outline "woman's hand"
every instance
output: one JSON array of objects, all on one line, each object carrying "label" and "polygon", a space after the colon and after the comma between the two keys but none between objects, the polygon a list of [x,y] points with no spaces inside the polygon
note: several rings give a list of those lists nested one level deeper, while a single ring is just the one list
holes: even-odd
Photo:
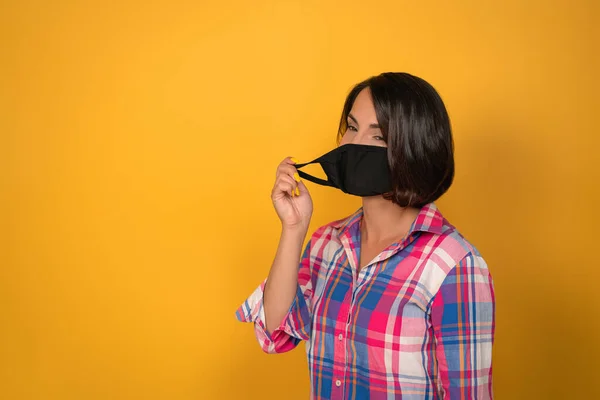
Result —
[{"label": "woman's hand", "polygon": [[301,180],[294,165],[296,163],[294,159],[288,157],[281,162],[277,169],[276,180],[271,195],[274,206],[278,216],[284,228],[301,228],[308,229],[313,209],[312,200],[307,188]]}]

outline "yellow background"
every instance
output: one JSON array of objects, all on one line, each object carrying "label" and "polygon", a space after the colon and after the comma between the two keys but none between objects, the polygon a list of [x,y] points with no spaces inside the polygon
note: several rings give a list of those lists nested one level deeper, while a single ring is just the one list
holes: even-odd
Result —
[{"label": "yellow background", "polygon": [[[307,399],[308,377],[303,346],[283,356],[261,354],[250,326],[235,322],[234,311],[268,272],[280,230],[269,197],[276,164],[288,154],[308,160],[334,147],[338,119],[345,96],[353,83],[383,71],[408,71],[429,80],[443,96],[454,124],[457,170],[455,185],[439,204],[445,214],[484,254],[494,275],[497,294],[497,333],[494,361],[495,392],[498,399],[599,399],[599,270],[598,253],[599,155],[598,3],[593,0],[479,2],[321,1],[1,1],[0,5],[0,227],[0,399]],[[354,211],[359,201],[326,188],[309,186],[315,202],[313,228]]]}]

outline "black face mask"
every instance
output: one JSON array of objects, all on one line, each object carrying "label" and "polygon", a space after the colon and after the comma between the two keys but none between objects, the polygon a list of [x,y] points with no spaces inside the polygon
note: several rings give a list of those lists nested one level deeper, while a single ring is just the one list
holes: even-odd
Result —
[{"label": "black face mask", "polygon": [[392,191],[391,176],[387,155],[387,148],[376,146],[347,144],[337,148],[310,162],[294,165],[298,169],[310,164],[319,163],[322,167],[328,179],[324,180],[308,174],[302,171],[297,171],[302,178],[320,185],[335,187],[346,193],[362,197],[379,195]]}]

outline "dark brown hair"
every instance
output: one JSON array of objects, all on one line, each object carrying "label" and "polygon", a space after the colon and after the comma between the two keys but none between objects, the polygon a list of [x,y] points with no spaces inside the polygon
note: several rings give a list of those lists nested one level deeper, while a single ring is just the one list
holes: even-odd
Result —
[{"label": "dark brown hair", "polygon": [[446,192],[452,184],[454,172],[453,142],[449,117],[444,104],[436,90],[424,80],[407,73],[385,73],[368,79],[356,85],[346,98],[338,130],[338,141],[347,131],[347,119],[356,98],[363,89],[369,88],[381,130],[388,147],[388,158],[392,179],[392,191],[383,196],[403,207],[421,207],[436,200]]}]

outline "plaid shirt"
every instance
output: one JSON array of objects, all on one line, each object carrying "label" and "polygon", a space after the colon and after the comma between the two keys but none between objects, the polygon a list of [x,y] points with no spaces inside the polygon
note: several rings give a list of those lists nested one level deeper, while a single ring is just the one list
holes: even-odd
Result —
[{"label": "plaid shirt", "polygon": [[492,399],[492,347],[494,335],[495,305],[492,278],[482,257],[443,217],[433,203],[422,208],[405,239],[388,247],[367,266],[356,273],[360,254],[360,224],[362,209],[346,219],[329,224],[317,230],[308,241],[299,266],[297,293],[288,313],[279,327],[269,334],[266,330],[262,299],[264,281],[236,312],[240,321],[254,323],[256,336],[263,350],[269,353],[282,353],[295,348],[300,341],[305,341],[312,387],[311,399]]}]

